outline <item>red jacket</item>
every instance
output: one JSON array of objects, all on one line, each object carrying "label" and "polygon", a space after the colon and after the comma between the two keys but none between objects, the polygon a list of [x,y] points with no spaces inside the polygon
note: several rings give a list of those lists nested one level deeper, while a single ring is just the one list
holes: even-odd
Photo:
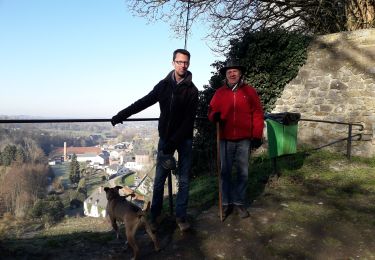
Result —
[{"label": "red jacket", "polygon": [[264,120],[264,116],[262,106],[258,95],[253,87],[245,83],[242,85],[234,92],[225,85],[218,89],[215,93],[210,103],[208,113],[208,117],[210,121],[213,121],[213,117],[216,112],[220,112],[221,117],[220,128],[220,139],[235,140],[257,138],[262,138],[263,134]]}]

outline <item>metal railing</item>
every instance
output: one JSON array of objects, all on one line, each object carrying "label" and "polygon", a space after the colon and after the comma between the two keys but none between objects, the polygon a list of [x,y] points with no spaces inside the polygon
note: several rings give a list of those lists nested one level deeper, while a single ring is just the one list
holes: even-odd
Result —
[{"label": "metal railing", "polygon": [[[347,141],[347,151],[346,155],[349,161],[351,159],[352,141],[354,137],[360,137],[356,140],[361,140],[362,136],[362,133],[352,134],[353,127],[359,127],[358,131],[364,131],[364,126],[359,123],[351,123],[335,121],[300,118],[299,121],[315,122],[332,124],[347,125],[348,127],[348,132],[347,137],[339,139],[319,147],[311,149],[313,150],[317,150],[340,142]],[[98,122],[110,122],[112,119],[0,119],[0,124],[21,123],[21,124],[36,123],[75,123]],[[173,214],[172,184],[171,171],[168,175],[168,190],[169,200],[170,214]],[[123,121],[125,122],[138,121],[157,121],[159,118],[129,118]],[[272,158],[272,162],[274,173],[277,173],[277,169],[276,158]],[[197,117],[196,120],[207,120],[207,117]]]},{"label": "metal railing", "polygon": [[[333,124],[348,125],[348,134],[346,138],[342,138],[329,143],[319,147],[312,149],[317,150],[340,142],[347,141],[347,157],[349,160],[351,159],[352,141],[354,137],[359,137],[358,140],[361,140],[362,134],[360,133],[352,135],[353,126],[359,127],[358,131],[363,131],[364,127],[361,123],[350,123],[335,121],[323,120],[319,120],[302,118],[298,121],[304,121],[326,123]],[[112,119],[98,119],[92,118],[94,119],[0,119],[0,124],[21,123],[21,124],[36,123],[75,123],[98,122],[110,122]],[[144,121],[157,121],[159,118],[129,118],[124,120],[124,122]],[[207,120],[207,117],[197,117],[196,120]]]},{"label": "metal railing", "polygon": [[302,118],[298,121],[303,121],[316,122],[334,124],[347,125],[348,127],[348,133],[347,137],[339,139],[319,147],[313,149],[313,150],[317,150],[326,147],[340,142],[347,141],[347,151],[346,155],[349,160],[351,159],[351,155],[352,141],[354,137],[359,137],[358,140],[361,140],[362,136],[362,133],[352,134],[353,128],[353,126],[359,127],[358,131],[362,131],[364,130],[364,126],[362,124],[358,123],[349,123],[334,121],[324,120],[306,119]]},{"label": "metal railing", "polygon": [[[11,123],[78,123],[97,122],[111,122],[111,119],[0,119],[0,123],[8,124]],[[157,118],[131,118],[124,120],[125,121],[155,121],[159,119]]]}]

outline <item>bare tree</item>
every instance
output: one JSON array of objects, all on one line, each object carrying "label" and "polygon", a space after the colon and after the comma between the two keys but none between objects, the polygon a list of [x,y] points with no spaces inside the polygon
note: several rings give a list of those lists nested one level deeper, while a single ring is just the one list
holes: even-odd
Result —
[{"label": "bare tree", "polygon": [[0,189],[2,194],[7,211],[17,216],[23,217],[29,208],[31,208],[36,199],[44,194],[46,190],[47,182],[48,169],[46,165],[36,164],[25,164],[20,166],[14,166],[9,169],[2,178],[0,185]]},{"label": "bare tree", "polygon": [[36,142],[36,141],[28,137],[24,137],[26,138],[23,138],[23,147],[25,147],[26,153],[28,157],[28,161],[32,163],[41,163],[45,161],[46,160],[45,155],[43,151]]},{"label": "bare tree", "polygon": [[190,22],[188,25],[189,29],[194,21],[198,21],[203,22],[210,25],[210,30],[207,36],[215,41],[218,47],[223,47],[227,46],[227,39],[231,39],[242,36],[244,31],[258,30],[264,28],[277,28],[282,27],[290,30],[313,34],[323,34],[374,27],[374,14],[375,0],[215,0],[128,0],[128,5],[133,14],[147,18],[151,21],[161,20],[169,22],[176,35],[182,37],[186,24],[186,15],[189,5],[190,15]]}]

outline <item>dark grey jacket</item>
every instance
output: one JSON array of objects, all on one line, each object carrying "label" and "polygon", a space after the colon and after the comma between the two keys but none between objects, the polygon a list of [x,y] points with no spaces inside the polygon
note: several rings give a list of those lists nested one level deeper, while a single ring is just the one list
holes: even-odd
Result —
[{"label": "dark grey jacket", "polygon": [[192,75],[189,70],[183,81],[178,84],[175,81],[172,76],[173,70],[168,75],[155,86],[152,91],[142,98],[138,100],[117,114],[123,120],[151,106],[159,101],[160,111],[159,121],[158,125],[159,137],[171,145],[176,148],[181,141],[192,138],[193,136],[193,128],[198,102],[198,90],[192,81]]}]

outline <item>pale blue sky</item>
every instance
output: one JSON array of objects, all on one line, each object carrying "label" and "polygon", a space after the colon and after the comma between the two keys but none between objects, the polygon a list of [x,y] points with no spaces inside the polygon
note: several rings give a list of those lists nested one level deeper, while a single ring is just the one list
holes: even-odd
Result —
[{"label": "pale blue sky", "polygon": [[[0,115],[25,115],[49,117],[80,118],[109,118],[123,108],[145,95],[173,68],[171,63],[173,50],[184,47],[184,38],[176,39],[167,24],[161,22],[149,24],[146,19],[132,16],[123,0],[0,0]],[[188,41],[187,48],[192,54],[190,70],[193,74],[193,80],[200,91],[210,78],[213,69],[210,65],[216,60],[224,60],[209,49],[208,44],[204,39],[206,27],[196,24]],[[134,117],[156,117],[160,114],[157,104]]]}]

